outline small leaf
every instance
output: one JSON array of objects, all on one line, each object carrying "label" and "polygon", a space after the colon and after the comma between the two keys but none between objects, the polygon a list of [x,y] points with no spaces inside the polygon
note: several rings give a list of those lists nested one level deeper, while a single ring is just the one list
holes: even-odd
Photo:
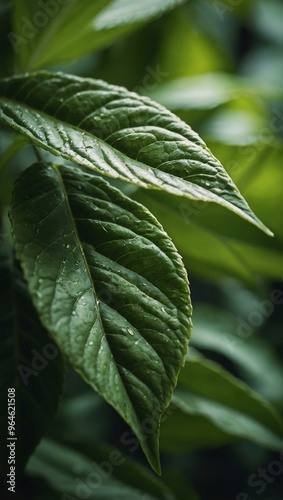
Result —
[{"label": "small leaf", "polygon": [[171,444],[173,449],[184,449],[215,446],[241,439],[251,441],[261,446],[276,450],[282,449],[283,441],[283,422],[278,412],[266,401],[253,391],[245,384],[230,374],[216,363],[210,361],[203,357],[196,356],[189,359],[179,378],[178,386],[174,393],[173,402],[175,409],[162,426],[162,442],[165,448]]},{"label": "small leaf", "polygon": [[256,217],[223,168],[198,136],[190,127],[164,108],[149,99],[130,92],[123,88],[109,85],[104,82],[67,75],[40,72],[3,80],[0,84],[1,120],[28,137],[32,143],[74,162],[113,178],[118,178],[144,188],[161,190],[184,198],[217,203],[231,210],[255,225],[270,235],[271,233]]},{"label": "small leaf", "polygon": [[[50,338],[38,319],[30,299],[21,274],[7,248],[1,250],[0,259],[1,281],[0,285],[1,305],[0,313],[1,349],[1,371],[0,398],[2,411],[0,422],[1,435],[3,440],[1,447],[1,467],[0,474],[6,483],[6,474],[9,469],[7,444],[13,441],[6,438],[16,438],[16,461],[17,479],[20,479],[27,461],[40,440],[42,435],[48,430],[50,423],[56,412],[63,386],[64,376],[64,364],[58,349]],[[11,406],[9,411],[15,410],[15,434],[8,435],[8,417],[7,412],[8,392],[10,388],[14,389],[15,407]]]},{"label": "small leaf", "polygon": [[158,442],[160,418],[170,401],[180,368],[184,363],[190,331],[191,305],[186,273],[173,244],[154,217],[141,205],[132,201],[98,177],[64,168],[51,167],[45,164],[36,164],[23,173],[16,182],[11,214],[16,252],[22,264],[32,298],[44,325],[53,335],[73,366],[93,388],[111,404],[131,427],[136,434],[151,465],[159,472]]}]

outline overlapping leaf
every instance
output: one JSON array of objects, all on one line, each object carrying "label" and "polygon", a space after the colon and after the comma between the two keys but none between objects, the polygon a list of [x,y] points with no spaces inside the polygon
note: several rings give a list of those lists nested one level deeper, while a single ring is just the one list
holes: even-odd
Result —
[{"label": "overlapping leaf", "polygon": [[199,356],[190,357],[179,379],[178,386],[174,394],[172,413],[166,420],[162,427],[162,448],[176,450],[217,446],[241,439],[249,440],[261,446],[277,450],[282,449],[283,439],[283,422],[278,412],[268,403],[242,382],[231,375],[217,364]]},{"label": "overlapping leaf", "polygon": [[[282,274],[283,259],[281,242],[277,236],[273,239],[269,238],[255,228],[250,226],[246,221],[237,217],[231,212],[224,211],[221,207],[203,202],[184,200],[179,200],[163,193],[154,194],[148,191],[138,190],[134,193],[134,199],[143,204],[156,216],[170,236],[181,254],[186,265],[190,267],[191,273],[213,281],[225,276],[233,276],[253,286],[257,285],[258,273],[269,278],[280,279]],[[273,198],[267,211],[271,210],[271,205],[275,204]],[[266,265],[266,258],[268,258],[269,266]],[[275,218],[270,222],[274,226]],[[277,218],[280,213],[274,212]]]},{"label": "overlapping leaf", "polygon": [[159,471],[158,442],[160,417],[169,403],[179,370],[184,362],[190,331],[191,304],[185,270],[173,244],[154,217],[141,205],[130,200],[99,177],[41,163],[30,167],[16,182],[11,214],[16,252],[22,264],[32,298],[44,325],[54,336],[74,367],[120,414],[135,432],[152,466]]},{"label": "overlapping leaf", "polygon": [[[235,364],[237,370],[257,392],[273,404],[278,408],[282,409],[283,405],[282,397],[283,377],[283,369],[279,354],[267,343],[268,337],[266,340],[255,337],[252,326],[249,330],[249,325],[243,326],[238,317],[231,315],[222,309],[213,308],[202,305],[196,305],[194,308],[194,333],[192,341],[192,345],[199,349],[203,349],[207,351],[215,352],[227,358]],[[243,331],[248,331],[250,335],[243,338]]]},{"label": "overlapping leaf", "polygon": [[261,223],[251,210],[221,165],[191,128],[164,108],[150,100],[119,87],[109,85],[105,82],[65,75],[41,72],[2,80],[0,86],[1,120],[25,135],[35,144],[63,157],[85,166],[105,175],[133,183],[144,188],[161,190],[184,198],[217,203],[229,209],[270,234],[269,230]]},{"label": "overlapping leaf", "polygon": [[[6,474],[9,470],[7,444],[12,443],[13,439],[8,441],[6,437],[15,438],[16,448],[15,452],[17,476],[19,480],[27,461],[43,434],[48,430],[51,420],[56,412],[64,381],[64,365],[60,352],[39,321],[30,299],[21,274],[7,248],[3,248],[0,255],[1,285],[0,315],[1,349],[0,401],[2,410],[0,422],[1,434],[1,467],[0,474],[6,485]],[[7,408],[8,388],[15,389],[15,414],[16,426],[15,435],[8,433],[8,412]],[[11,432],[15,431],[11,427]]]},{"label": "overlapping leaf", "polygon": [[[60,495],[60,500],[72,500],[84,496],[92,500],[120,499],[131,500],[176,500],[177,498],[161,481],[151,477],[146,470],[136,464],[130,466],[127,474],[123,478],[115,476],[121,474],[121,463],[123,459],[117,449],[115,451],[119,466],[114,467],[116,462],[111,463],[109,459],[114,450],[110,450],[106,458],[101,461],[94,460],[95,452],[91,454],[77,448],[56,443],[50,440],[45,439],[31,459],[28,466],[28,472],[35,475],[39,475],[48,480]],[[130,473],[134,476],[129,478]]]}]

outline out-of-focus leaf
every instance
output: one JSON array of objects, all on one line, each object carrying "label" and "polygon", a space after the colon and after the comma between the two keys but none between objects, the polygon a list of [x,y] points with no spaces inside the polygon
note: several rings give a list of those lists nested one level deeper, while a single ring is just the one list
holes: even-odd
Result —
[{"label": "out-of-focus leaf", "polygon": [[[155,488],[153,479],[150,487],[148,478],[144,477],[144,489],[141,480],[135,488],[127,478],[125,482],[116,478],[116,473],[122,465],[124,459],[118,450],[112,450],[106,459],[98,463],[92,458],[69,447],[45,439],[41,443],[36,452],[29,461],[27,471],[34,475],[39,475],[47,479],[56,490],[61,491],[61,500],[66,500],[85,497],[85,498],[103,500],[107,499],[132,500],[155,500],[159,499],[170,500],[175,500],[175,496],[170,494],[170,491],[163,486],[161,481],[156,481]],[[159,482],[162,486],[160,488],[156,487]],[[153,487],[154,492],[151,491]]]},{"label": "out-of-focus leaf", "polygon": [[[15,442],[15,449],[17,478],[20,479],[27,461],[43,435],[48,429],[53,418],[57,411],[58,403],[62,392],[64,379],[64,365],[62,357],[56,346],[48,336],[48,332],[44,329],[39,320],[29,297],[26,285],[9,248],[2,245],[0,256],[1,280],[1,301],[0,320],[1,342],[1,374],[0,381],[1,417],[0,421],[1,435],[1,481],[6,485],[6,473],[11,469],[8,460],[10,449],[6,446]],[[7,407],[9,397],[11,401],[11,406]],[[12,389],[9,396],[9,389]]]},{"label": "out-of-focus leaf", "polygon": [[149,92],[149,96],[172,111],[197,109],[201,110],[214,108],[231,101],[241,98],[244,94],[245,98],[266,97],[278,98],[283,96],[282,88],[256,81],[252,79],[242,78],[232,74],[217,72],[219,73],[207,73],[190,77],[185,77],[173,80],[162,84]]},{"label": "out-of-focus leaf", "polygon": [[160,48],[158,56],[158,61],[162,71],[166,73],[166,81],[173,80],[184,77],[198,75],[215,71],[224,71],[230,68],[230,61],[224,45],[216,42],[213,36],[207,31],[196,28],[195,22],[199,23],[199,17],[195,10],[195,2],[188,2],[183,8],[172,13],[163,23],[163,29],[160,44]]},{"label": "out-of-focus leaf", "polygon": [[251,17],[253,26],[255,26],[258,32],[264,36],[267,40],[283,45],[283,33],[282,29],[283,7],[281,0],[269,0],[268,3],[263,0],[259,0],[256,2],[254,2],[253,9]]},{"label": "out-of-focus leaf", "polygon": [[[98,464],[109,463],[109,469],[113,468],[111,475],[112,479],[126,484],[130,487],[135,488],[141,491],[145,494],[150,495],[161,500],[172,500],[179,499],[178,495],[175,496],[176,487],[169,480],[167,483],[167,473],[164,473],[160,479],[136,460],[133,454],[133,459],[129,456],[125,457],[118,449],[104,445],[103,446],[89,438],[85,440],[70,437],[65,443],[69,446],[76,452],[82,453],[86,457]],[[125,449],[129,453],[136,449],[136,443],[131,435],[130,440],[127,431],[126,431],[127,438],[124,443],[124,435],[121,436],[120,443],[129,445]],[[115,456],[117,465],[113,464]],[[190,483],[188,483],[186,488],[190,488]]]},{"label": "out-of-focus leaf", "polygon": [[[22,70],[32,70],[48,66],[71,62],[111,44],[118,38],[185,2],[186,0],[135,0],[84,0],[83,4],[77,0],[46,2],[45,7],[43,2],[22,2],[18,0],[15,3],[15,36],[20,38],[13,38],[13,43],[15,50],[20,52],[20,58]],[[18,17],[25,12],[25,16]],[[31,3],[27,8],[25,4]]]},{"label": "out-of-focus leaf", "polygon": [[[253,329],[244,318],[238,317],[234,317],[223,310],[213,309],[206,306],[200,306],[196,305],[194,308],[194,333],[191,344],[198,348],[218,353],[234,362],[247,379],[253,386],[255,390],[278,407],[282,407],[283,368],[282,363],[276,353],[272,349],[268,343],[253,336]],[[262,302],[258,301],[258,307],[260,308]]]},{"label": "out-of-focus leaf", "polygon": [[[242,382],[231,375],[217,364],[202,357],[195,356],[190,358],[180,376],[178,385],[173,397],[173,412],[163,424],[161,445],[167,449],[171,446],[175,449],[187,449],[197,447],[208,447],[222,444],[239,439],[249,440],[261,446],[277,450],[282,449],[283,439],[283,422],[276,410],[263,399]],[[184,415],[180,416],[180,410]],[[208,437],[210,431],[212,436]]]}]

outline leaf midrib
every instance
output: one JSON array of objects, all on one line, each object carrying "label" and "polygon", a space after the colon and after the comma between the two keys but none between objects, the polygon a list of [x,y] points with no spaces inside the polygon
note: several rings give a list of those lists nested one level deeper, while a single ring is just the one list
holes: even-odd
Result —
[{"label": "leaf midrib", "polygon": [[[97,313],[100,326],[110,351],[113,355],[114,360],[114,355],[111,350],[105,333],[100,312],[99,305],[100,300],[97,297],[93,282],[88,264],[86,258],[78,233],[76,225],[69,202],[68,194],[64,185],[63,180],[59,171],[57,167],[53,166],[58,178],[64,197],[67,207],[69,215],[71,219],[74,230],[74,234],[76,238],[82,256],[84,261],[86,270],[88,274],[89,282],[90,280],[92,290],[96,300],[97,306]],[[140,420],[136,412],[135,408],[128,392],[127,388],[124,383],[119,368],[118,370],[116,359],[115,361],[115,365],[119,373],[120,379],[127,394],[128,398],[131,403],[132,410],[134,414],[137,421],[139,422]],[[106,395],[102,396],[107,400]],[[112,401],[108,401],[111,405],[112,405]],[[147,449],[146,442],[144,444]]]}]

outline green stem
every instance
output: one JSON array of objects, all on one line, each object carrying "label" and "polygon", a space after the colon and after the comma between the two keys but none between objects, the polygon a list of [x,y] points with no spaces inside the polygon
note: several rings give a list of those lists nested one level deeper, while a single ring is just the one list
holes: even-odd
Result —
[{"label": "green stem", "polygon": [[33,145],[34,146],[32,146],[36,157],[39,162],[42,162],[43,160],[43,159],[37,147]]}]

